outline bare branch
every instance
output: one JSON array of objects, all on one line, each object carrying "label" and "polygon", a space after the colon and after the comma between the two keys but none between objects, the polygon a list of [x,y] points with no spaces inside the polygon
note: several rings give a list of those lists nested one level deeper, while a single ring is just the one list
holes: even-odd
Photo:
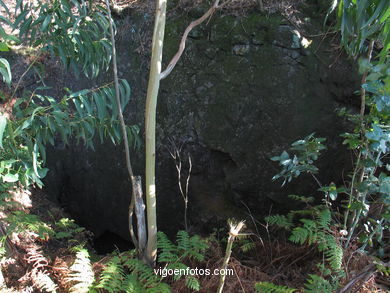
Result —
[{"label": "bare branch", "polygon": [[203,16],[196,20],[190,23],[190,24],[186,29],[183,35],[180,43],[178,52],[175,55],[167,67],[160,75],[160,79],[163,79],[167,77],[172,71],[176,65],[181,56],[184,51],[186,43],[187,38],[191,30],[195,27],[199,25],[203,22],[208,18],[212,16],[216,9],[219,8],[219,4],[220,0],[215,0],[214,4],[212,6]]}]

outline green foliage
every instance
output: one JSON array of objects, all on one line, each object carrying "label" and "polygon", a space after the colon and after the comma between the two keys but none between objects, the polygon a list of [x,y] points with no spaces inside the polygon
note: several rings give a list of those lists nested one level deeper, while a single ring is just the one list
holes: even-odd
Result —
[{"label": "green foliage", "polygon": [[276,285],[272,283],[266,282],[259,282],[255,284],[255,286],[256,292],[261,293],[292,293],[297,291],[296,289],[290,288],[289,287]]},{"label": "green foliage", "polygon": [[252,238],[246,235],[240,235],[234,243],[233,246],[233,248],[235,244],[245,253],[247,253],[256,249],[256,245]]},{"label": "green foliage", "polygon": [[[326,280],[320,283],[318,277],[312,277],[308,281],[308,286],[314,290],[313,288],[321,288],[327,284],[331,284],[331,286],[337,287],[338,280],[336,277],[333,281],[333,276],[341,276],[342,270],[343,250],[338,240],[335,236],[331,228],[333,224],[331,210],[327,207],[323,205],[309,207],[305,210],[292,211],[287,216],[277,215],[270,216],[265,219],[270,223],[292,232],[288,240],[300,245],[315,245],[320,253],[322,252],[326,261],[322,266],[322,271],[332,279],[332,283]],[[294,218],[298,215],[300,216],[298,223],[295,224]],[[317,292],[310,289],[307,289],[307,292]],[[317,291],[320,292],[334,292],[332,291]]]},{"label": "green foliage", "polygon": [[160,251],[158,261],[172,264],[187,258],[192,259],[199,261],[204,261],[204,253],[208,246],[206,242],[201,238],[197,235],[190,237],[186,231],[179,231],[177,234],[177,245],[173,244],[164,233],[158,231],[158,244],[157,246]]},{"label": "green foliage", "polygon": [[295,243],[302,245],[306,243],[310,245],[315,244],[317,245],[319,251],[324,253],[329,264],[332,270],[337,271],[341,270],[343,255],[343,250],[330,230],[331,220],[331,213],[329,209],[320,206],[312,209],[313,217],[315,219],[308,219],[306,218],[300,219],[301,225],[293,228],[289,240]]},{"label": "green foliage", "polygon": [[313,165],[314,161],[316,161],[322,150],[326,147],[321,143],[326,140],[323,138],[314,138],[314,132],[303,139],[295,142],[291,144],[290,150],[292,153],[292,155],[285,151],[282,152],[280,156],[276,156],[271,158],[271,160],[279,162],[279,164],[282,168],[281,172],[273,177],[272,180],[276,180],[280,178],[284,179],[282,186],[287,182],[291,182],[292,179],[298,177],[302,173],[311,173],[313,174],[318,172],[318,168]]},{"label": "green foliage", "polygon": [[295,195],[288,195],[288,197],[296,201],[302,202],[308,204],[313,202],[314,201],[314,197],[310,197]]},{"label": "green foliage", "polygon": [[[120,144],[123,138],[118,119],[118,107],[114,87],[108,84],[98,88],[82,90],[74,93],[67,89],[67,94],[62,99],[37,94],[47,87],[38,87],[31,93],[25,92],[17,98],[10,115],[0,114],[0,209],[6,209],[11,203],[7,191],[18,183],[26,187],[34,184],[42,187],[42,179],[48,171],[44,166],[46,159],[46,144],[56,145],[60,144],[65,145],[75,142],[82,142],[88,147],[93,149],[96,135],[102,143],[105,138],[110,138],[114,144]],[[52,54],[58,56],[67,69],[73,69],[77,74],[80,69],[89,77],[96,77],[100,71],[108,69],[112,53],[111,42],[107,39],[109,23],[105,9],[90,1],[63,0],[45,1],[28,1],[18,0],[15,7],[16,18],[13,24],[6,17],[0,16],[0,22],[5,22],[19,32],[19,37],[26,43],[39,48],[36,58],[48,51]],[[160,279],[146,266],[131,264],[131,260],[114,261],[107,267],[101,279],[102,287],[112,287],[111,292],[169,292],[169,286],[160,283]],[[17,210],[7,217],[7,232],[22,232],[26,230],[36,233],[39,238],[46,240],[50,236],[60,239],[68,239],[85,230],[71,220],[64,218],[53,224],[54,230],[35,216]],[[71,285],[70,292],[97,292],[94,286],[94,275],[88,252],[85,248],[76,247],[76,260],[70,268],[71,272],[68,279]],[[35,277],[37,288],[51,292],[55,292],[55,286],[48,275],[40,274]],[[131,95],[130,87],[126,80],[120,80],[119,88],[122,112],[128,103]],[[128,141],[136,147],[140,147],[139,130],[136,126],[127,126]],[[0,73],[7,84],[11,85],[12,77],[8,61],[0,58]],[[8,35],[0,26],[0,35],[4,41],[0,42],[0,51],[9,50],[10,42],[19,42],[18,38]],[[2,100],[10,97],[0,92]],[[1,0],[0,5],[8,10]],[[15,97],[17,88],[11,97]],[[115,275],[117,279],[111,282]]]},{"label": "green foliage", "polygon": [[12,75],[9,62],[4,58],[0,58],[0,74],[2,75],[3,81],[4,82],[9,86],[11,85],[12,77]]},{"label": "green foliage", "polygon": [[[112,87],[105,86],[94,90],[84,90],[64,96],[59,102],[53,98],[36,94],[31,97],[19,98],[14,107],[15,120],[2,119],[4,127],[3,136],[3,146],[9,156],[0,164],[0,177],[5,182],[15,182],[19,180],[25,186],[34,183],[42,185],[41,179],[45,176],[48,170],[42,167],[46,159],[46,144],[55,145],[58,134],[63,144],[68,144],[71,138],[75,138],[77,142],[83,141],[87,147],[94,148],[93,139],[97,134],[102,142],[105,137],[109,137],[113,143],[118,144],[122,141],[120,125],[116,119],[118,114],[115,93]],[[123,109],[127,104],[130,97],[130,88],[126,80],[121,80],[120,89]],[[138,136],[139,128],[127,126],[129,139],[136,146],[141,145]]]},{"label": "green foliage", "polygon": [[382,41],[384,46],[380,54],[383,61],[387,56],[387,53],[390,48],[390,6],[388,0],[368,0],[364,1],[348,0],[334,0],[334,4],[332,7],[331,12],[337,8],[338,20],[338,27],[340,28],[342,37],[341,42],[342,45],[348,53],[350,55],[355,57],[364,51],[364,44],[367,39],[373,40],[378,39]]},{"label": "green foliage", "polygon": [[84,248],[78,248],[76,254],[76,258],[73,264],[70,268],[71,272],[69,275],[68,281],[72,284],[70,291],[71,293],[75,292],[76,293],[88,293],[92,287],[95,279],[93,270],[88,251]]},{"label": "green foliage", "polygon": [[[78,74],[81,66],[81,71],[87,76],[92,78],[96,77],[102,69],[107,70],[110,64],[112,52],[112,48],[109,38],[109,23],[106,10],[104,7],[95,4],[91,1],[64,0],[44,1],[22,1],[17,2],[16,9],[16,18],[13,24],[14,28],[19,30],[19,38],[27,42],[33,47],[41,46],[46,50],[59,57],[65,66],[72,69]],[[31,13],[38,10],[38,14]]]},{"label": "green foliage", "polygon": [[155,293],[159,292],[163,293],[167,292],[171,292],[169,286],[166,284],[161,282],[160,276],[157,276],[151,268],[143,263],[139,260],[135,258],[130,257],[124,261],[124,266],[128,268],[131,272],[131,273],[137,277],[137,281],[141,284],[144,289],[145,293]]},{"label": "green foliage", "polygon": [[[389,229],[389,193],[387,189],[389,177],[384,171],[383,159],[389,154],[389,142],[390,86],[390,67],[388,55],[390,48],[390,3],[386,0],[369,0],[365,1],[345,0],[335,0],[330,11],[337,10],[338,24],[342,37],[341,44],[350,56],[356,59],[359,58],[359,72],[364,75],[361,94],[363,106],[368,106],[369,112],[364,115],[345,115],[357,125],[354,133],[346,133],[342,135],[345,139],[344,143],[351,149],[357,151],[357,158],[351,180],[348,185],[345,193],[348,198],[344,220],[344,229],[348,230],[348,236],[345,246],[347,247],[356,234],[360,234],[359,240],[362,244],[362,250],[369,244],[373,245],[375,241],[379,247],[383,247],[383,230]],[[374,203],[383,205],[382,213],[373,219],[368,217],[368,212]],[[378,177],[378,169],[382,171]],[[373,48],[372,53],[368,48]],[[387,192],[386,196],[383,191]],[[375,202],[378,197],[379,201]],[[383,249],[379,248],[379,252]]]},{"label": "green foliage", "polygon": [[390,276],[390,264],[381,262],[382,261],[376,261],[374,262],[379,273],[388,277]]},{"label": "green foliage", "polygon": [[[183,263],[186,259],[193,259],[197,261],[203,261],[205,252],[208,247],[207,243],[197,235],[190,237],[186,231],[179,231],[177,234],[177,245],[173,244],[164,233],[158,231],[158,237],[157,248],[159,249],[158,260],[161,263],[166,263],[166,269],[169,269],[183,271],[187,270],[188,266]],[[185,280],[187,287],[193,290],[198,291],[200,287],[199,281],[195,277],[188,275],[190,276],[185,276]],[[178,274],[174,276],[174,280],[179,280],[183,275]]]},{"label": "green foliage", "polygon": [[15,211],[6,218],[6,222],[10,225],[7,227],[7,233],[9,234],[14,233],[18,233],[23,232],[27,230],[36,233],[38,238],[44,240],[49,238],[54,233],[51,227],[39,219],[39,217],[35,215],[31,214],[27,214],[21,211]]},{"label": "green foliage", "polygon": [[[9,87],[11,86],[12,80],[12,76],[11,67],[7,59],[3,58],[0,58],[0,74],[2,77],[3,82]],[[0,52],[4,52],[9,51],[9,47],[7,43],[7,42],[12,41],[18,41],[18,39],[6,33],[2,26],[0,26],[0,36],[2,41],[0,41]],[[4,131],[4,123],[6,122],[5,118],[1,112],[0,117],[0,148],[2,148],[2,131]],[[6,24],[11,25],[10,21],[4,17],[0,15],[0,23],[3,22],[8,23]],[[0,3],[7,12],[8,10],[7,6],[4,3]]]},{"label": "green foliage", "polygon": [[5,129],[7,122],[7,117],[6,119],[5,115],[1,114],[0,117],[0,148],[3,149],[3,145],[2,142]]},{"label": "green foliage", "polygon": [[59,239],[63,239],[70,238],[77,234],[85,231],[85,228],[81,227],[76,224],[74,220],[66,218],[62,218],[57,222],[55,224],[56,228],[55,231],[54,238]]},{"label": "green foliage", "polygon": [[284,215],[280,215],[276,214],[278,215],[271,215],[266,217],[265,220],[271,225],[275,225],[279,227],[283,228],[287,230],[293,226],[293,225],[291,217],[288,217]]},{"label": "green foliage", "polygon": [[123,291],[124,281],[126,276],[124,267],[121,260],[118,256],[113,256],[110,260],[106,265],[100,276],[99,282],[96,288],[104,289],[110,293],[119,292]]},{"label": "green foliage", "polygon": [[[150,267],[146,265],[136,257],[135,252],[131,251],[121,255],[112,257],[105,267],[95,287],[97,289],[103,289],[109,292],[160,293],[171,292],[170,287],[162,281],[165,276],[160,276]],[[179,231],[177,234],[177,244],[172,243],[164,233],[158,232],[158,248],[160,251],[158,256],[160,264],[165,264],[164,269],[170,269],[187,270],[188,266],[184,264],[184,260],[193,259],[199,261],[203,261],[205,251],[208,246],[205,241],[198,236],[194,236],[190,237],[186,231]],[[190,275],[186,276],[179,274],[173,276],[173,280],[179,280],[184,276],[186,286],[193,291],[200,291],[200,284],[196,277]]]},{"label": "green foliage", "polygon": [[316,275],[310,274],[306,284],[305,283],[306,290],[305,288],[305,293],[326,293],[335,292],[337,288],[333,285],[327,280],[320,276]]},{"label": "green foliage", "polygon": [[[390,179],[388,172],[390,168],[386,168],[385,162],[390,152],[390,132],[389,125],[390,121],[389,117],[390,109],[390,80],[389,76],[390,68],[390,64],[373,61],[372,63],[364,59],[360,61],[361,72],[367,74],[367,83],[362,85],[366,92],[366,104],[370,111],[364,118],[364,124],[361,123],[360,117],[352,116],[347,116],[358,125],[353,133],[346,133],[342,135],[345,139],[344,144],[346,144],[352,149],[358,152],[358,158],[356,161],[354,172],[351,176],[351,182],[345,187],[350,192],[344,192],[349,198],[346,214],[344,221],[346,226],[349,221],[349,214],[356,215],[355,220],[350,224],[348,240],[345,245],[348,245],[350,241],[355,235],[355,230],[359,231],[359,241],[363,250],[368,245],[372,246],[376,245],[380,254],[383,248],[383,231],[390,228],[390,196]],[[375,205],[382,205],[381,213],[374,218],[368,217],[370,208]]]},{"label": "green foliage", "polygon": [[195,291],[199,291],[201,287],[200,288],[200,284],[197,278],[193,276],[187,276],[185,280],[185,283],[187,287],[191,290]]},{"label": "green foliage", "polygon": [[135,257],[135,252],[131,251],[117,256],[113,256],[106,265],[100,276],[99,280],[94,287],[96,289],[102,289],[111,293],[119,292],[132,293],[170,293],[171,291],[169,286],[163,282],[159,276],[155,274],[152,268],[146,265]]}]

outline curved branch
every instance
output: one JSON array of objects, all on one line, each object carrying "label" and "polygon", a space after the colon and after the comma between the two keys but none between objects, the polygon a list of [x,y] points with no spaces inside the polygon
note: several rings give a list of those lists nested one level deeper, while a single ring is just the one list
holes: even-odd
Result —
[{"label": "curved branch", "polygon": [[203,16],[196,20],[190,23],[190,24],[186,29],[183,35],[180,43],[178,52],[175,55],[172,59],[167,67],[160,75],[160,80],[166,78],[172,71],[176,65],[182,54],[184,52],[187,38],[192,29],[197,26],[204,22],[207,18],[211,17],[217,8],[219,8],[219,1],[221,0],[215,0],[214,4],[212,6]]}]

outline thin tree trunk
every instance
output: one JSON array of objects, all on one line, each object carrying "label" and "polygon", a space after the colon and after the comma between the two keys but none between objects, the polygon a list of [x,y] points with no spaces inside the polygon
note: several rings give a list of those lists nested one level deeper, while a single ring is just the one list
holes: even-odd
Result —
[{"label": "thin tree trunk", "polygon": [[156,117],[156,110],[159,86],[162,61],[162,54],[164,37],[166,14],[166,10],[167,0],[156,0],[156,11],[155,24],[153,36],[152,51],[151,66],[147,93],[145,119],[146,153],[146,168],[145,172],[146,190],[147,221],[148,227],[148,240],[145,258],[150,265],[154,265],[157,254],[157,232],[156,209],[156,197],[155,174],[155,139]]},{"label": "thin tree trunk", "polygon": [[156,109],[160,80],[167,77],[176,65],[182,54],[185,48],[185,43],[189,33],[193,28],[201,23],[213,14],[217,8],[220,0],[216,0],[211,8],[200,18],[189,25],[186,30],[182,38],[179,49],[169,64],[166,70],[161,73],[162,57],[166,15],[166,10],[167,0],[156,0],[156,7],[155,24],[153,36],[151,66],[147,94],[145,115],[146,157],[145,177],[146,185],[146,202],[147,214],[148,240],[145,258],[150,265],[154,265],[157,254],[157,232],[156,209],[155,163],[155,139],[156,117]]},{"label": "thin tree trunk", "polygon": [[145,216],[145,205],[143,200],[142,185],[142,181],[140,176],[135,176],[135,178],[133,178],[133,188],[135,195],[135,210],[137,221],[138,248],[140,257],[144,257],[144,251],[146,247],[147,240],[147,236]]},{"label": "thin tree trunk", "polygon": [[[118,114],[121,126],[122,134],[124,142],[124,146],[127,170],[128,172],[132,187],[132,193],[131,202],[129,208],[129,229],[130,235],[135,246],[140,254],[145,248],[144,242],[147,240],[138,238],[138,242],[133,229],[132,218],[133,212],[137,202],[137,199],[139,203],[139,194],[141,194],[141,202],[142,200],[142,190],[139,176],[134,176],[130,156],[129,145],[125,121],[123,116],[121,102],[120,98],[119,83],[117,68],[116,49],[115,40],[110,7],[109,0],[105,0],[107,8],[109,19],[109,24],[111,37],[112,47],[112,55],[113,71],[115,88],[116,98],[118,110]],[[138,209],[138,213],[136,213],[138,221],[138,235],[142,235],[147,232],[140,231],[139,229],[145,229],[145,216],[140,214],[141,209]]]}]

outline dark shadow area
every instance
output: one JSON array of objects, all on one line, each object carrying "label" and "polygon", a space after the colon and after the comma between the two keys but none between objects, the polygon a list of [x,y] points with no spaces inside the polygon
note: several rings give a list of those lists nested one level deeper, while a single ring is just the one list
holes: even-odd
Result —
[{"label": "dark shadow area", "polygon": [[121,252],[129,250],[134,248],[134,247],[131,242],[128,241],[116,234],[109,231],[106,231],[100,236],[94,239],[93,244],[93,248],[96,250],[97,254],[102,255],[108,254],[114,251],[114,250],[118,250]]}]

